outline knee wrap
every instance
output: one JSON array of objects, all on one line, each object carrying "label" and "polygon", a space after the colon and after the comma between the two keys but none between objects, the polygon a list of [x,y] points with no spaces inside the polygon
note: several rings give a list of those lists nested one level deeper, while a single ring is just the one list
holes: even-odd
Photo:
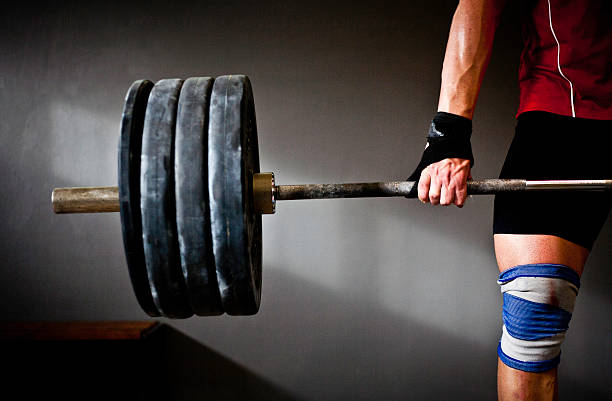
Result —
[{"label": "knee wrap", "polygon": [[528,372],[541,372],[554,368],[560,362],[560,349],[571,318],[580,283],[579,275],[567,266],[555,264],[532,264],[513,267],[503,272],[498,281],[503,297],[503,326],[501,339],[498,348],[498,355],[501,361],[509,367]]}]

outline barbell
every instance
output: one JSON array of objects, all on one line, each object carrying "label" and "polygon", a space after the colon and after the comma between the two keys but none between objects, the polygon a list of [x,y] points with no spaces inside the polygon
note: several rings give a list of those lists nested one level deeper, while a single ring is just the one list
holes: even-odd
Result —
[{"label": "barbell", "polygon": [[[235,315],[251,315],[258,312],[261,296],[262,262],[262,233],[261,214],[274,214],[277,201],[289,200],[376,197],[416,197],[416,182],[407,181],[330,184],[276,185],[274,173],[260,173],[257,131],[253,95],[249,78],[243,75],[229,75],[216,78],[163,79],[154,84],[146,79],[134,82],[126,94],[120,129],[118,164],[118,187],[55,188],[51,194],[54,213],[83,213],[120,212],[124,248],[131,281],[138,302],[147,315],[180,318],[226,314]],[[612,180],[529,181],[521,179],[487,179],[468,181],[468,194],[488,194],[529,191],[612,190]]]}]

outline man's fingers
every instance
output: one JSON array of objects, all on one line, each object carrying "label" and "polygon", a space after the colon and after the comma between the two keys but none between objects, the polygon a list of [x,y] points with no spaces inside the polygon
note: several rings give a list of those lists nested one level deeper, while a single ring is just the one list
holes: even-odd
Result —
[{"label": "man's fingers", "polygon": [[467,198],[467,180],[471,174],[460,173],[454,177],[454,197],[455,199],[454,204],[458,206],[458,207],[462,207],[465,202]]},{"label": "man's fingers", "polygon": [[441,205],[445,206],[454,204],[461,208],[467,199],[467,189],[466,182],[470,175],[469,161],[457,159],[446,159],[430,165],[421,172],[420,178],[417,186],[418,198],[425,203],[429,202],[433,205]]},{"label": "man's fingers", "polygon": [[418,197],[423,203],[429,202],[429,197],[428,197],[431,179],[430,175],[427,169],[424,169],[421,174],[418,184]]},{"label": "man's fingers", "polygon": [[429,201],[430,201],[432,205],[438,205],[440,201],[441,191],[441,183],[437,176],[434,176],[430,178],[429,192]]},{"label": "man's fingers", "polygon": [[455,203],[455,190],[454,186],[450,186],[446,185],[443,184],[441,189],[440,204],[440,205],[447,206],[452,204]]},{"label": "man's fingers", "polygon": [[464,204],[467,198],[467,185],[463,184],[465,185],[456,186],[455,191],[455,203],[458,207],[462,207]]}]

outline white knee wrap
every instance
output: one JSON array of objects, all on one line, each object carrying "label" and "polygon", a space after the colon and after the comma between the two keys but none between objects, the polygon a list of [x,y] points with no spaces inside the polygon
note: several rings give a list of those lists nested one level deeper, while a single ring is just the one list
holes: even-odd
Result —
[{"label": "white knee wrap", "polygon": [[513,368],[530,372],[540,372],[554,368],[560,362],[560,349],[571,318],[580,282],[578,274],[567,266],[555,264],[532,264],[517,266],[507,270],[501,274],[498,281],[503,295],[503,327],[501,339],[498,348],[498,355],[503,363]]}]

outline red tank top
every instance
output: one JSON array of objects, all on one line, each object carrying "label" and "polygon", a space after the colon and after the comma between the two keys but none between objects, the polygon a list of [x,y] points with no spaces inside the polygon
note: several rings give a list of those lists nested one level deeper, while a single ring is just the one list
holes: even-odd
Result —
[{"label": "red tank top", "polygon": [[521,55],[519,72],[520,102],[517,115],[527,111],[545,111],[562,115],[601,120],[612,120],[612,0],[531,0],[530,12],[523,25],[523,35],[525,46]]}]

